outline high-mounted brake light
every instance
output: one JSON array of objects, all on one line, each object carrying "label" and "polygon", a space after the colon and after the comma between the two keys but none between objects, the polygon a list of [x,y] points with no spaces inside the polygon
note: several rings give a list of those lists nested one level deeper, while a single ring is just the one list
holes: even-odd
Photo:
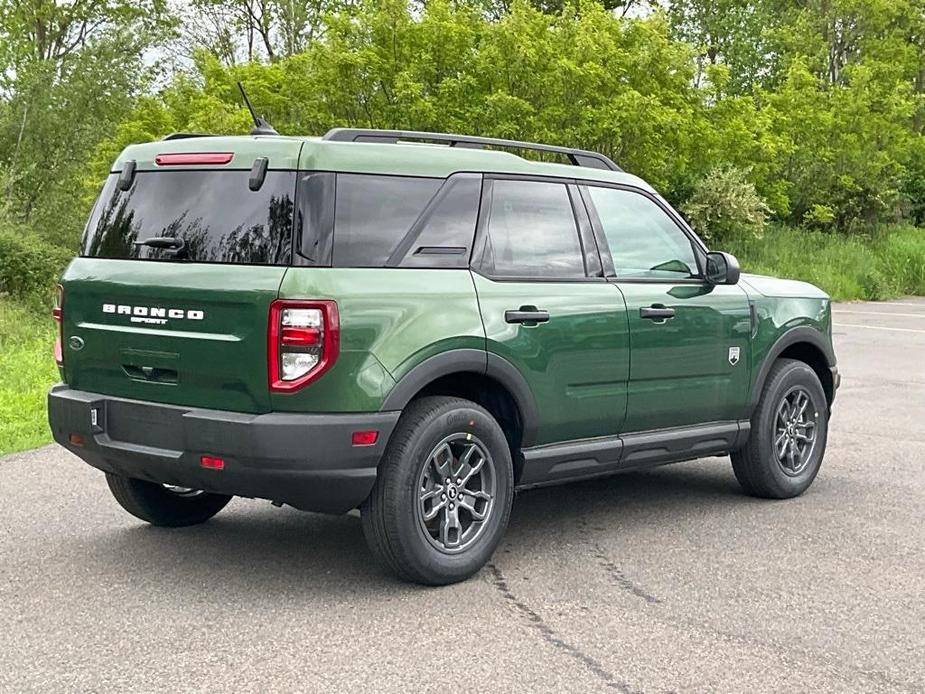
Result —
[{"label": "high-mounted brake light", "polygon": [[56,324],[56,334],[54,346],[54,356],[56,363],[59,367],[63,366],[63,305],[64,293],[63,286],[59,284],[56,287],[55,305],[51,313]]},{"label": "high-mounted brake light", "polygon": [[333,365],[339,355],[339,318],[336,302],[329,300],[275,300],[270,307],[268,334],[268,372],[270,390],[278,392],[292,392],[317,379]]},{"label": "high-mounted brake light", "polygon": [[234,155],[230,152],[204,152],[194,153],[178,153],[158,154],[155,158],[155,164],[159,166],[182,165],[223,165],[231,162]]}]

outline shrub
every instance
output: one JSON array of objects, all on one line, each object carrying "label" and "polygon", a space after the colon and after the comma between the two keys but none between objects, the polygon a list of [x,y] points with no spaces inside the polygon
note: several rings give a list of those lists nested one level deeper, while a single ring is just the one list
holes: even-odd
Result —
[{"label": "shrub", "polygon": [[826,229],[831,228],[835,220],[835,212],[831,206],[819,204],[815,204],[804,213],[802,221],[805,226],[812,229]]},{"label": "shrub", "polygon": [[47,243],[22,227],[14,226],[5,226],[0,229],[0,293],[23,299],[48,299],[51,295],[54,284],[65,266],[73,256],[73,252]]},{"label": "shrub", "polygon": [[682,210],[695,230],[704,238],[716,242],[745,237],[759,238],[763,232],[770,210],[751,182],[747,178],[747,172],[732,166],[725,166],[714,169],[696,185],[689,200],[682,206]]},{"label": "shrub", "polygon": [[909,226],[886,226],[871,231],[872,236],[827,233],[783,226],[772,225],[762,239],[746,238],[735,240],[726,248],[738,256],[744,271],[804,280],[817,285],[837,300],[869,299],[874,300],[909,294],[925,295],[925,230]]}]

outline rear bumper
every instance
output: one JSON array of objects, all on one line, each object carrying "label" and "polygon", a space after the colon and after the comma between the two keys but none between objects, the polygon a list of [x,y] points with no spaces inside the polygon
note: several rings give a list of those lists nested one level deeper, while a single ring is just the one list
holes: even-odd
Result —
[{"label": "rear bumper", "polygon": [[[341,514],[363,503],[375,482],[377,465],[400,414],[396,412],[353,414],[306,414],[272,413],[259,415],[184,407],[117,398],[72,389],[61,383],[48,392],[49,423],[56,441],[91,465],[101,470],[134,478],[238,496],[262,498],[286,503],[302,510]],[[352,446],[352,432],[378,430],[377,443],[371,446]],[[221,457],[225,462],[223,470],[205,469],[200,464],[201,455]],[[69,439],[73,433],[83,439],[83,445],[74,445]]]}]

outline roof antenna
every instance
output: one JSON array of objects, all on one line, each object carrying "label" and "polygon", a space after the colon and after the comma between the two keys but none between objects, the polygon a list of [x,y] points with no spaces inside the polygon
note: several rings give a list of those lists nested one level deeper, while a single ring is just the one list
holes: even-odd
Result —
[{"label": "roof antenna", "polygon": [[280,135],[263,117],[258,116],[250,102],[243,85],[240,81],[237,84],[247,107],[253,119],[255,127],[250,131],[249,135]]}]

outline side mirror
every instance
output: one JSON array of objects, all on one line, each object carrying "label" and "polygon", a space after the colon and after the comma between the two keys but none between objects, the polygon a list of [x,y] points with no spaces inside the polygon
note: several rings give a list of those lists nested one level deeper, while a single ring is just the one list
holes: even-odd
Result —
[{"label": "side mirror", "polygon": [[724,252],[709,252],[707,255],[706,281],[711,284],[716,285],[734,285],[738,283],[740,276],[740,266],[735,256]]}]

